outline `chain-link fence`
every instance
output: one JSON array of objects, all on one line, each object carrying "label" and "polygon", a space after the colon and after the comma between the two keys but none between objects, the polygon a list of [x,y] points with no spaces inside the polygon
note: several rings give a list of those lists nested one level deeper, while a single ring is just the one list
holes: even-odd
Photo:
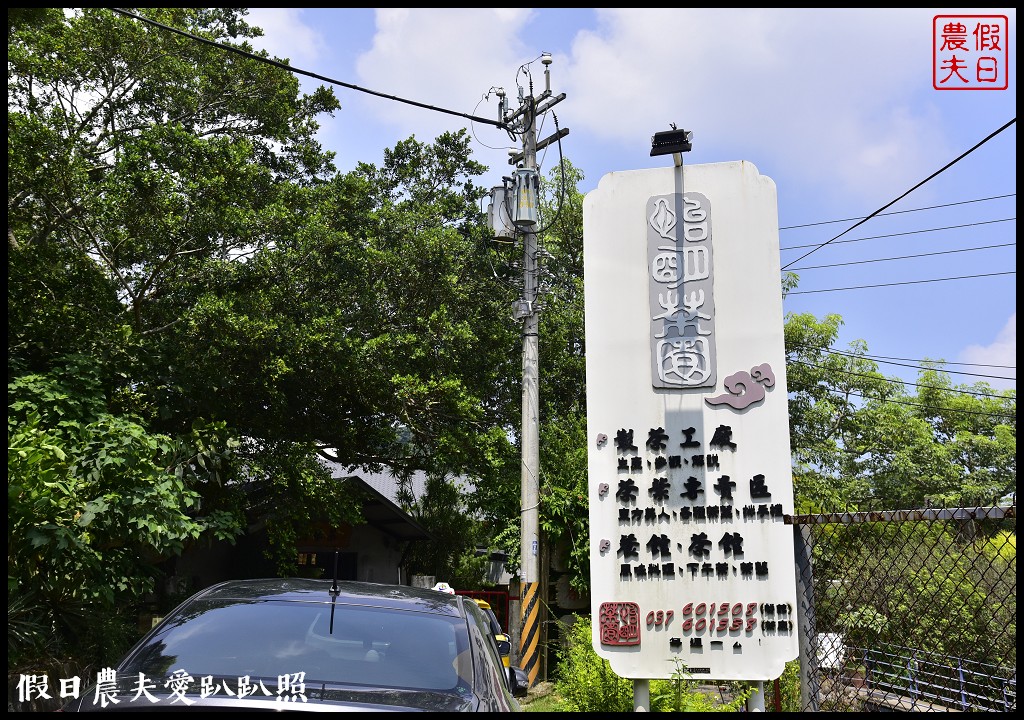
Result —
[{"label": "chain-link fence", "polygon": [[807,711],[1008,711],[1016,709],[1016,544],[1014,507],[962,508],[793,516],[797,557],[800,634],[800,710]]}]

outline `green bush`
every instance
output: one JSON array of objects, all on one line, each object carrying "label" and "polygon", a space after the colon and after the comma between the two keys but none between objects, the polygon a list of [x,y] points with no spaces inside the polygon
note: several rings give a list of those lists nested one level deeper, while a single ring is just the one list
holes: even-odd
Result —
[{"label": "green bush", "polygon": [[[559,661],[555,688],[567,712],[634,712],[633,680],[619,676],[613,672],[608,661],[600,657],[593,648],[591,619],[589,615],[579,615],[571,627],[563,625],[561,629],[562,644],[556,652]],[[652,680],[650,684],[651,710],[657,712],[691,712],[736,711],[744,706],[751,691],[737,685],[732,700],[722,703],[712,695],[701,691],[698,682],[690,678],[683,663],[677,659],[673,678]]]},{"label": "green bush", "polygon": [[775,702],[778,701],[780,712],[801,712],[800,679],[800,669],[799,660],[794,660],[787,663],[783,672],[779,679],[778,698],[775,692],[774,683],[765,683],[766,696],[765,707],[766,711],[775,711]]},{"label": "green bush", "polygon": [[620,677],[612,671],[608,661],[597,655],[592,646],[591,631],[591,621],[589,615],[579,615],[571,627],[561,626],[562,645],[556,650],[559,661],[558,674],[555,684],[556,689],[569,712],[633,712],[633,685],[630,679]]},{"label": "green bush", "polygon": [[745,707],[746,701],[750,694],[750,689],[738,683],[732,683],[732,700],[720,701],[713,695],[702,690],[699,683],[687,673],[685,665],[681,660],[675,659],[676,666],[672,679],[662,680],[653,680],[650,686],[651,710],[655,712],[733,712]]}]

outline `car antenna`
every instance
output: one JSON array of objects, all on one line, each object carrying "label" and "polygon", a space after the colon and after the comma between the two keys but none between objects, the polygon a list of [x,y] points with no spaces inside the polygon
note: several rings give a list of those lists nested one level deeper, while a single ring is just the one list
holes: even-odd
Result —
[{"label": "car antenna", "polygon": [[338,586],[338,564],[339,552],[337,548],[334,553],[333,576],[332,585],[329,592],[332,596],[337,597],[340,593]]},{"label": "car antenna", "polygon": [[332,601],[329,634],[333,636],[333,628],[336,603],[336,599],[340,592],[338,585],[338,571],[337,573],[339,551],[336,548],[334,555],[333,578],[331,587],[329,591]]}]

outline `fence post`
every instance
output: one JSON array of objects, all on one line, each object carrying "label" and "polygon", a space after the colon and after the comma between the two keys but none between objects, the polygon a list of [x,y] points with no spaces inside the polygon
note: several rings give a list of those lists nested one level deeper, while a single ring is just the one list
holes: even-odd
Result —
[{"label": "fence post", "polygon": [[957,667],[960,686],[961,705],[963,712],[968,710],[966,683],[964,673],[963,664],[960,658],[957,658]]},{"label": "fence post", "polygon": [[811,557],[811,527],[804,525],[793,524],[797,591],[797,618],[800,670],[800,711],[819,712],[819,702],[821,679],[818,654],[813,592],[813,581]]}]

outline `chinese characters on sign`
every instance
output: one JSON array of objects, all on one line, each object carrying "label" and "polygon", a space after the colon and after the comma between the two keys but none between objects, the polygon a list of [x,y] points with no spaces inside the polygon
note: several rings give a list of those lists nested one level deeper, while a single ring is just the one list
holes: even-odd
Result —
[{"label": "chinese characters on sign", "polygon": [[[714,596],[718,590],[699,581],[716,578],[768,579],[769,555],[756,555],[768,549],[759,544],[743,544],[752,524],[783,523],[782,504],[774,501],[764,473],[753,474],[738,492],[736,480],[718,472],[721,465],[719,453],[736,453],[737,447],[731,426],[719,425],[708,444],[715,452],[703,453],[694,427],[682,429],[678,448],[663,427],[649,429],[643,452],[634,441],[634,429],[620,428],[615,435],[618,479],[614,505],[609,510],[616,513],[620,532],[617,539],[601,537],[598,544],[600,555],[617,564],[620,581],[654,581],[676,583],[699,583],[699,591]],[[790,602],[768,603],[734,597],[723,603],[708,602],[689,602],[680,608],[650,610],[645,619],[649,630],[678,631],[690,639],[690,647],[701,647],[700,634],[706,633],[713,642],[752,636],[755,631],[774,635],[794,632]],[[640,608],[635,602],[608,602],[601,605],[599,615],[601,643],[608,645],[636,645],[640,643]],[[611,493],[609,484],[598,486],[598,496],[603,499]],[[670,647],[682,645],[679,635],[668,638]]]},{"label": "chinese characters on sign", "polygon": [[786,663],[799,655],[793,529],[784,522],[793,510],[775,184],[746,161],[609,174],[584,200],[584,248],[591,593],[594,649],[620,677],[639,679],[670,678],[680,660],[690,673],[717,680],[767,680],[781,676]]},{"label": "chinese characters on sign", "polygon": [[[275,697],[280,702],[308,702],[305,693],[305,672],[277,676],[276,693],[268,689],[262,679],[255,680],[248,676],[239,677],[234,685],[225,680],[217,681],[210,675],[198,679],[198,693],[201,698],[220,695],[242,698],[253,696]],[[115,669],[104,668],[98,671],[92,699],[93,704],[105,708],[109,705],[117,705],[123,700],[136,701],[143,697],[152,704],[161,701],[153,692],[161,692],[157,684],[142,673],[130,679],[118,678]],[[196,679],[183,669],[176,669],[159,685],[166,693],[170,704],[192,705],[196,701],[186,696],[190,691],[195,692]],[[18,701],[23,703],[38,699],[53,699],[48,678],[45,674],[21,674],[18,683]],[[76,676],[68,679],[60,679],[59,699],[78,699],[81,693],[81,679]]]},{"label": "chinese characters on sign", "polygon": [[714,387],[716,381],[714,347],[714,304],[710,206],[709,199],[698,193],[652,197],[648,203],[648,245],[650,273],[651,335],[654,388]]},{"label": "chinese characters on sign", "polygon": [[1009,55],[1008,18],[1003,15],[936,15],[933,19],[933,87],[938,90],[1004,90],[1008,88]]}]

